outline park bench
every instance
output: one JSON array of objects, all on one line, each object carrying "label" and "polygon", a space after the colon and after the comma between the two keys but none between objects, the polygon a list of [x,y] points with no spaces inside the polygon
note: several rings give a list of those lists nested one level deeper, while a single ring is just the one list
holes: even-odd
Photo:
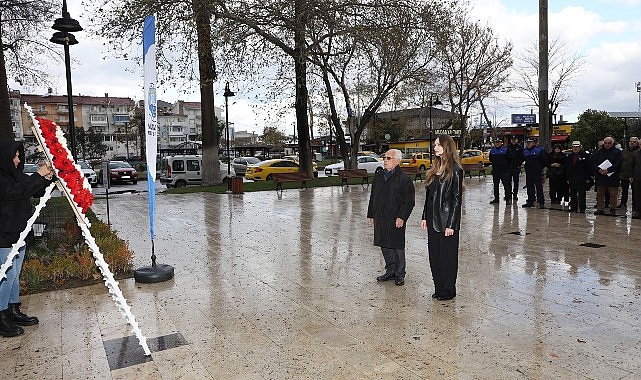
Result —
[{"label": "park bench", "polygon": [[272,179],[276,184],[276,190],[283,191],[282,184],[288,182],[301,182],[301,187],[307,189],[307,181],[310,180],[306,172],[290,172],[288,173],[275,173],[272,175]]},{"label": "park bench", "polygon": [[423,175],[426,171],[421,171],[419,167],[405,167],[401,166],[400,168],[409,176],[414,176],[414,181],[423,179]]},{"label": "park bench", "polygon": [[462,167],[464,171],[464,178],[467,174],[471,179],[472,177],[472,171],[477,171],[477,176],[480,178],[481,175],[486,176],[486,167],[481,163],[474,163],[470,164],[462,164]]},{"label": "park bench", "polygon": [[366,169],[339,169],[338,172],[338,176],[341,180],[341,187],[344,183],[344,185],[349,186],[348,181],[351,178],[362,178],[361,185],[364,185],[366,182],[369,186],[369,177],[368,173]]}]

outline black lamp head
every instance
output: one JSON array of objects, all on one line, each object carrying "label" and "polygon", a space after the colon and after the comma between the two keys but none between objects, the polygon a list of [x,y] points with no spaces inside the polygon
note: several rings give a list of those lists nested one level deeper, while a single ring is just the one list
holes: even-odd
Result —
[{"label": "black lamp head", "polygon": [[73,34],[65,32],[55,32],[50,40],[50,42],[56,43],[57,44],[64,45],[66,44],[70,46],[73,45],[78,44],[78,42]]},{"label": "black lamp head", "polygon": [[75,32],[82,31],[83,29],[77,20],[71,18],[69,12],[67,11],[67,7],[66,0],[63,0],[62,18],[59,18],[54,21],[53,29],[63,32]]},{"label": "black lamp head", "polygon": [[229,86],[229,82],[227,82],[225,87],[225,91],[223,95],[225,97],[235,96],[235,94],[234,92],[230,90]]}]

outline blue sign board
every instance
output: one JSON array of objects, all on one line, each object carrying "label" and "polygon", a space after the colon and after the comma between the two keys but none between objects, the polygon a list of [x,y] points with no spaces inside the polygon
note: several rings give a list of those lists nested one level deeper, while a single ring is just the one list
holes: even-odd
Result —
[{"label": "blue sign board", "polygon": [[511,114],[511,120],[512,124],[535,124],[536,122],[536,114]]}]

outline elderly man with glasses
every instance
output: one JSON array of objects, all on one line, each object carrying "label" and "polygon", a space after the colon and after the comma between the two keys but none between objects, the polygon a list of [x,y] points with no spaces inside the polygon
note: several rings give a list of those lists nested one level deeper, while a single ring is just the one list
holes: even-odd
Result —
[{"label": "elderly man with glasses", "polygon": [[397,149],[389,149],[384,156],[384,169],[376,172],[373,179],[367,214],[374,229],[374,245],[380,247],[385,261],[385,274],[377,277],[377,281],[381,282],[394,279],[396,285],[400,286],[404,285],[405,273],[405,236],[406,224],[415,204],[415,190],[412,180],[401,170],[399,165],[402,155],[401,151]]},{"label": "elderly man with glasses", "polygon": [[620,173],[623,156],[621,151],[615,147],[613,138],[609,136],[603,140],[603,148],[595,152],[593,158],[593,171],[595,175],[595,184],[597,192],[597,208],[595,215],[605,215],[605,198],[606,192],[609,194],[610,204],[609,214],[613,216],[616,215],[615,207],[620,183]]}]

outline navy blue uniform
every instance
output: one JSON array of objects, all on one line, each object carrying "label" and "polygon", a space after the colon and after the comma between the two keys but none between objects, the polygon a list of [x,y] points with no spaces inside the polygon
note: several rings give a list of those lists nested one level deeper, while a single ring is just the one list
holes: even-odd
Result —
[{"label": "navy blue uniform", "polygon": [[493,187],[494,195],[494,199],[491,203],[498,203],[499,199],[499,182],[503,183],[505,198],[508,204],[510,204],[512,199],[511,188],[510,160],[508,154],[508,148],[503,146],[497,147],[496,146],[490,150],[489,157],[492,164]]},{"label": "navy blue uniform", "polygon": [[547,155],[544,149],[538,146],[524,149],[524,157],[526,177],[527,198],[525,207],[531,207],[536,200],[542,208],[544,206],[545,200],[543,189],[543,170],[547,164]]}]

